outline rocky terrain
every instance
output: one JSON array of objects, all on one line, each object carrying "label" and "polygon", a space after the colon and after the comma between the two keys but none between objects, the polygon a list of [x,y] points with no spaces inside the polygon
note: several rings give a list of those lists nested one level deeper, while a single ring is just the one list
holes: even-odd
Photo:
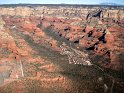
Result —
[{"label": "rocky terrain", "polygon": [[110,18],[118,20],[122,20],[124,19],[124,15],[123,6],[121,7],[108,7],[102,6],[104,7],[100,6],[83,6],[79,5],[81,6],[67,5],[69,6],[65,5],[66,6],[62,5],[34,5],[35,6],[31,5],[24,6],[18,5],[4,5],[0,7],[0,15],[13,16],[29,17],[31,16],[40,17],[45,16],[49,16],[53,17],[53,16],[58,18],[59,17],[75,19],[83,18],[87,16],[87,14],[93,11],[95,11],[99,9],[99,7],[105,9],[102,12],[101,18]]},{"label": "rocky terrain", "polygon": [[123,82],[124,74],[124,13],[124,7],[119,7],[85,6],[76,6],[46,5],[27,5],[23,6],[17,5],[18,6],[10,5],[6,5],[4,6],[0,6],[0,69],[0,93],[122,93],[124,90],[124,80]]}]

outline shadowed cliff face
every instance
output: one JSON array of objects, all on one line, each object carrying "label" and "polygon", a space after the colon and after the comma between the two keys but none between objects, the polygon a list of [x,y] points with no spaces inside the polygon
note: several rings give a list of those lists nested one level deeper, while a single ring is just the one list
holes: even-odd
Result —
[{"label": "shadowed cliff face", "polygon": [[0,93],[55,93],[122,93],[124,90],[123,74],[124,70],[124,58],[123,60],[124,52],[124,37],[123,14],[123,10],[119,9],[108,10],[102,9],[102,11],[97,11],[96,7],[88,8],[84,7],[54,6],[39,6],[33,7],[23,6],[18,6],[14,7],[1,7],[0,15],[2,15],[0,18],[0,81]]}]

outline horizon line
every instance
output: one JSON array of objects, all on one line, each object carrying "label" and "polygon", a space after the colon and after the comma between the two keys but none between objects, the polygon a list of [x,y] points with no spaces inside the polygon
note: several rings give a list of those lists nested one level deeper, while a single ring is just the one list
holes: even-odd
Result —
[{"label": "horizon line", "polygon": [[1,5],[20,5],[18,4],[22,5],[20,4],[25,5],[27,4],[32,5],[101,5],[114,6],[124,6],[123,4],[119,4],[113,3],[113,5],[109,4],[111,5],[103,3],[95,4],[77,4],[79,3],[75,4],[71,4],[65,3],[54,4],[46,3],[48,4],[35,3],[6,3],[4,4],[0,4]]}]

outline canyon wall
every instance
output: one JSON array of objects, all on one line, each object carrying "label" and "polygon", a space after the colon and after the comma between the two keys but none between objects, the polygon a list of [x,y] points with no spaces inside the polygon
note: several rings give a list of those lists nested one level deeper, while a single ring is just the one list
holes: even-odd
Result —
[{"label": "canyon wall", "polygon": [[[86,7],[80,6],[76,7],[72,6],[33,6],[35,7],[31,6],[33,7],[29,6],[24,6],[10,7],[12,6],[8,7],[4,7],[0,6],[0,15],[18,16],[24,17],[35,16],[39,17],[42,16],[53,16],[58,17],[73,18],[82,18],[84,17],[85,19],[88,13],[97,9],[99,8],[97,7]],[[102,8],[103,12],[102,10],[102,17],[105,18],[111,18],[120,20],[124,20],[124,11],[121,7],[120,9],[114,8],[116,9],[110,8],[112,9],[106,8]]]}]

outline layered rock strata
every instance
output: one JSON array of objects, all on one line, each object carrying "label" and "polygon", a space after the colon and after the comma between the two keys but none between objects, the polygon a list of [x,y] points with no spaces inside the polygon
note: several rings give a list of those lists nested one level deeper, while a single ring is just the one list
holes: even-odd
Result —
[{"label": "layered rock strata", "polygon": [[[1,6],[0,8],[1,12],[0,10],[0,15],[15,16],[27,17],[32,16],[38,16],[36,17],[45,16],[51,16],[58,17],[71,18],[69,19],[75,18],[73,19],[78,18],[86,18],[87,14],[92,11],[95,11],[99,9],[99,6],[94,7],[82,6],[76,6],[78,7],[74,6],[46,6],[48,5],[44,6],[32,6],[28,5],[30,6],[20,6],[12,7],[14,6],[7,7],[3,7]],[[124,12],[123,7],[119,7],[119,9],[112,7],[114,8],[106,7],[101,9],[103,9],[101,16],[100,14],[101,19],[102,18],[112,18],[118,20],[123,20],[124,18]]]}]

